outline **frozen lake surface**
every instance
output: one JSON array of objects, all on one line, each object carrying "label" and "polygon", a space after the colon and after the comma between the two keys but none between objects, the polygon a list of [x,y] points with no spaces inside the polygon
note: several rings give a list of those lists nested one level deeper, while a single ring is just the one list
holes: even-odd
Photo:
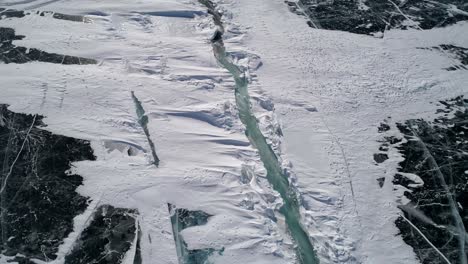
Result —
[{"label": "frozen lake surface", "polygon": [[2,163],[0,194],[1,246],[0,263],[151,263],[178,264],[238,263],[267,264],[364,263],[467,263],[466,245],[468,158],[467,104],[468,88],[468,5],[463,0],[415,1],[213,0],[144,0],[133,2],[118,0],[4,0],[0,2],[0,159]]}]

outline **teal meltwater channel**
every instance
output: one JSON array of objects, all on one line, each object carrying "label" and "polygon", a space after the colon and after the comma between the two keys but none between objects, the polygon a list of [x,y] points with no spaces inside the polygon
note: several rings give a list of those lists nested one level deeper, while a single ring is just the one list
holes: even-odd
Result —
[{"label": "teal meltwater channel", "polygon": [[291,236],[294,240],[296,244],[297,255],[301,264],[315,264],[319,263],[308,234],[301,223],[301,217],[299,209],[299,204],[296,192],[291,187],[287,178],[284,173],[274,152],[259,128],[257,118],[253,115],[248,92],[248,82],[243,71],[236,65],[231,60],[229,56],[226,52],[222,38],[224,30],[220,15],[216,10],[215,6],[210,0],[198,0],[208,8],[209,12],[213,17],[215,23],[219,28],[212,39],[212,44],[215,55],[218,61],[224,68],[228,70],[235,80],[235,96],[240,118],[246,129],[246,134],[252,145],[256,147],[267,172],[267,178],[269,182],[278,193],[280,193],[284,203],[280,211],[284,216]]}]

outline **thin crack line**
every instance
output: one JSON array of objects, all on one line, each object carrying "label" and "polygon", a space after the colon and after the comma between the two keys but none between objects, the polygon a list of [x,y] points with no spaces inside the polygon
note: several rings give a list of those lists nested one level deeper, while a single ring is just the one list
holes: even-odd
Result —
[{"label": "thin crack line", "polygon": [[438,254],[449,264],[451,264],[451,263],[447,258],[438,248],[433,245],[427,237],[423,234],[421,230],[414,225],[411,221],[404,216],[405,215],[400,214],[401,217],[413,228],[420,234],[423,238]]},{"label": "thin crack line", "polygon": [[26,135],[19,152],[18,153],[15,159],[10,167],[10,169],[4,180],[3,184],[0,190],[0,195],[5,190],[8,179],[12,173],[14,167],[20,156],[28,138],[31,131],[34,126],[37,116],[37,114],[35,114],[32,123],[28,130]]}]

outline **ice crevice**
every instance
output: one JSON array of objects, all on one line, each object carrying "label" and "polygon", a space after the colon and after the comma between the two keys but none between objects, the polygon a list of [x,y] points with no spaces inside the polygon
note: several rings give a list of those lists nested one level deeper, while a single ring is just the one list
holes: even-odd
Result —
[{"label": "ice crevice", "polygon": [[154,165],[159,166],[160,159],[159,158],[156,152],[156,149],[154,143],[150,137],[150,133],[147,127],[148,122],[148,118],[142,105],[138,98],[136,97],[134,92],[132,91],[131,93],[133,101],[134,101],[136,109],[137,116],[138,118],[138,122],[144,131],[145,134],[148,141],[149,147],[150,147]]},{"label": "ice crevice", "polygon": [[199,2],[208,8],[208,12],[213,18],[214,24],[218,27],[211,39],[214,54],[219,64],[227,70],[232,76],[235,82],[235,97],[240,119],[245,127],[245,133],[250,142],[258,151],[260,158],[267,173],[267,179],[275,191],[279,193],[283,201],[283,205],[280,209],[280,213],[284,216],[289,233],[296,245],[296,252],[299,263],[304,264],[314,264],[319,262],[309,236],[301,220],[300,205],[297,192],[285,174],[276,154],[259,127],[259,122],[253,113],[248,90],[249,81],[246,72],[234,62],[232,57],[226,51],[223,40],[224,30],[222,19],[222,12],[218,11],[216,6],[211,0],[199,0]]}]

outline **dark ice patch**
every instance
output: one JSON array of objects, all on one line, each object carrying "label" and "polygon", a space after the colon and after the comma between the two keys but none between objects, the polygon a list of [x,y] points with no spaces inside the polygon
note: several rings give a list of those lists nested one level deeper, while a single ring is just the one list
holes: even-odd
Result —
[{"label": "dark ice patch", "polygon": [[191,211],[186,209],[180,208],[176,208],[173,204],[168,204],[168,208],[171,216],[171,220],[174,238],[176,244],[177,254],[179,259],[179,263],[190,264],[204,264],[208,263],[208,259],[214,252],[218,252],[218,254],[223,254],[224,248],[217,250],[213,248],[199,249],[189,249],[180,232],[185,229],[190,227],[204,225],[208,222],[210,215],[202,211]]},{"label": "dark ice patch", "polygon": [[92,12],[88,12],[87,15],[97,16],[106,17],[104,16],[109,16],[109,14],[101,11],[90,11]]},{"label": "dark ice patch", "polygon": [[144,15],[145,15],[164,17],[183,18],[194,18],[197,16],[201,16],[205,14],[207,14],[206,13],[202,11],[182,10],[176,10],[172,11],[157,11],[139,12],[135,12]]},{"label": "dark ice patch", "polygon": [[16,35],[14,30],[11,28],[6,28],[0,27],[0,42],[2,42],[1,46],[2,45],[3,47],[3,42],[10,42],[14,40],[20,40],[24,38],[24,36],[18,35]]},{"label": "dark ice patch", "polygon": [[[1,169],[0,206],[1,210],[0,217],[1,238],[0,249],[3,255],[14,257],[13,262],[32,264],[34,259],[48,262],[57,258],[56,252],[63,241],[73,230],[73,219],[88,207],[89,199],[78,194],[75,190],[82,184],[83,178],[79,175],[69,173],[72,161],[95,160],[89,141],[52,134],[44,129],[43,116],[14,113],[8,110],[6,105],[0,105],[0,153]],[[129,248],[135,237],[135,210],[117,208],[107,205],[102,205],[95,214],[94,219],[81,235],[77,246],[66,258],[66,263],[118,263]]]},{"label": "dark ice patch", "polygon": [[21,18],[25,16],[26,15],[24,11],[19,10],[15,10],[11,9],[0,8],[0,20],[6,18]]},{"label": "dark ice patch", "polygon": [[50,16],[55,19],[70,21],[75,22],[87,22],[87,21],[84,16],[78,15],[72,15],[55,12],[49,11],[37,11],[33,12],[20,10],[10,9],[0,8],[0,21],[1,19],[10,18],[22,18],[26,16],[33,15],[46,16]]},{"label": "dark ice patch", "polygon": [[80,15],[72,15],[60,13],[55,12],[57,13],[53,13],[52,17],[55,19],[70,21],[77,22],[86,22],[85,17]]},{"label": "dark ice patch", "polygon": [[[135,218],[137,214],[136,210],[121,208],[115,208],[109,205],[103,205],[98,208],[94,214],[94,218],[88,227],[84,230],[72,251],[65,259],[65,263],[70,264],[95,263],[96,264],[116,264],[121,263],[126,253],[131,247],[137,232],[137,226]],[[137,261],[134,263],[142,263]]]},{"label": "dark ice patch", "polygon": [[374,157],[374,161],[377,163],[382,163],[387,160],[389,159],[387,158],[389,158],[387,154],[383,153],[377,153],[372,157]]},{"label": "dark ice patch", "polygon": [[396,26],[397,21],[402,21],[403,17],[395,14],[394,17],[390,16],[388,10],[394,11],[394,8],[388,0],[379,0],[373,1],[368,4],[372,5],[372,11],[360,9],[358,5],[358,1],[341,0],[333,1],[317,1],[317,3],[312,0],[300,0],[301,4],[306,8],[306,12],[311,20],[309,26],[332,30],[338,30],[361,34],[370,34],[376,32],[383,32],[386,28],[388,24]]},{"label": "dark ice patch", "polygon": [[[447,263],[408,222],[407,219],[420,230],[434,246],[438,248],[451,263],[462,263],[462,259],[467,257],[466,252],[460,252],[460,244],[466,243],[460,234],[465,232],[464,227],[468,225],[468,111],[468,100],[460,97],[450,100],[440,102],[439,117],[433,120],[414,119],[398,124],[398,128],[407,140],[397,147],[405,159],[399,165],[399,169],[393,180],[394,184],[405,186],[409,189],[404,194],[420,213],[412,214],[402,210],[406,218],[401,217],[397,219],[396,224],[404,241],[411,246],[422,263],[440,264],[438,263]],[[416,188],[411,188],[412,181],[399,173],[411,173],[419,176],[425,184]],[[447,115],[448,111],[452,115]]]},{"label": "dark ice patch", "polygon": [[208,218],[212,216],[202,211],[191,211],[186,209],[180,208],[176,208],[174,205],[170,204],[168,206],[172,218],[173,216],[181,230],[191,227],[196,226],[204,225],[208,222]]},{"label": "dark ice patch", "polygon": [[40,16],[52,16],[52,18],[56,19],[69,21],[76,22],[86,22],[85,17],[80,15],[72,15],[55,12],[47,11],[42,11],[41,13],[40,11]]},{"label": "dark ice patch", "polygon": [[88,204],[87,198],[80,195],[76,192],[77,187],[81,185],[83,178],[79,175],[66,173],[71,167],[71,162],[86,160],[95,160],[93,152],[88,141],[53,134],[41,128],[45,126],[42,121],[43,117],[16,113],[9,111],[6,105],[0,105],[0,160],[2,168],[1,175],[0,201],[1,213],[0,217],[1,237],[0,249],[5,256],[23,255],[17,260],[23,263],[31,263],[30,259],[37,259],[46,261],[55,259],[58,247],[73,229],[73,218],[84,211]]},{"label": "dark ice patch", "polygon": [[[456,23],[460,21],[468,20],[468,17],[461,12],[468,12],[468,7],[465,0],[441,0],[437,1],[415,0],[403,1],[405,0],[376,0],[370,1],[336,0],[332,1],[324,0],[299,0],[299,2],[304,8],[304,12],[310,19],[309,26],[332,30],[337,30],[360,34],[372,34],[394,28],[405,29],[411,27],[425,30],[437,27],[442,27]],[[407,23],[409,18],[414,21],[415,25]],[[457,13],[455,7],[462,11]]]}]

